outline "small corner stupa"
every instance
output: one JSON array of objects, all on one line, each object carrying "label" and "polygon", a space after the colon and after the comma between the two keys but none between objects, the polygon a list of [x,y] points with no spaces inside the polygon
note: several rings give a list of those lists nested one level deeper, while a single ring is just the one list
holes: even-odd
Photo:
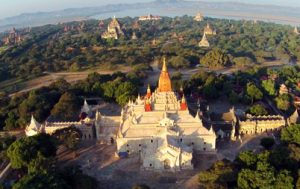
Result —
[{"label": "small corner stupa", "polygon": [[199,43],[199,47],[209,47],[210,45],[208,41],[205,32],[200,42]]},{"label": "small corner stupa", "polygon": [[84,104],[82,108],[81,109],[81,114],[84,114],[83,117],[81,115],[80,117],[84,119],[86,117],[91,117],[92,110],[91,109],[86,100],[85,98],[84,103]]},{"label": "small corner stupa", "polygon": [[42,128],[41,124],[36,121],[33,115],[31,117],[31,121],[29,125],[26,127],[25,132],[26,136],[28,136],[28,137],[36,135],[42,132]]}]

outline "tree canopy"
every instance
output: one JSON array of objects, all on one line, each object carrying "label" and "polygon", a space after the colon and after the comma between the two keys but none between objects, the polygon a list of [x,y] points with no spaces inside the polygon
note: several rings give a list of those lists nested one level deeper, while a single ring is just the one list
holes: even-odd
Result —
[{"label": "tree canopy", "polygon": [[201,64],[206,66],[214,68],[218,68],[222,67],[229,66],[231,62],[230,61],[229,57],[226,53],[219,49],[214,49],[205,54],[205,55],[200,61]]},{"label": "tree canopy", "polygon": [[[38,162],[43,163],[44,159],[44,158],[48,158],[55,157],[56,153],[56,146],[55,142],[49,135],[45,134],[40,134],[35,136],[23,138],[20,139],[11,144],[7,151],[7,155],[10,159],[11,165],[14,168],[28,168],[34,161],[35,163],[34,164]],[[34,165],[37,166],[39,165]]]}]

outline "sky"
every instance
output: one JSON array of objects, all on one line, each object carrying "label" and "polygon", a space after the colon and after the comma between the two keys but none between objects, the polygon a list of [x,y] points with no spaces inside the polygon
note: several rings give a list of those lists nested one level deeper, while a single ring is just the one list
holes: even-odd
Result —
[{"label": "sky", "polygon": [[[49,11],[60,10],[68,8],[74,8],[87,7],[104,5],[108,4],[123,3],[127,3],[144,2],[155,1],[153,0],[96,0],[0,0],[0,19],[13,16],[18,15],[22,13],[29,13],[41,11]],[[205,0],[208,1],[232,1],[248,3],[269,4],[275,5],[296,6],[300,7],[300,0],[250,0],[252,1],[246,0]]]}]

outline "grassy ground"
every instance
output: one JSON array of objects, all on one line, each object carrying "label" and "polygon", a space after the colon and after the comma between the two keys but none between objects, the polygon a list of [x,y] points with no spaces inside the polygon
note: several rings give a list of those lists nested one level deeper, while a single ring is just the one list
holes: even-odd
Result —
[{"label": "grassy ground", "polygon": [[34,79],[27,80],[21,79],[13,79],[1,82],[0,83],[0,91],[4,91],[12,95],[19,93],[27,92],[34,89],[40,88],[46,86],[48,86],[55,81],[61,78],[62,78],[71,83],[87,78],[88,75],[93,72],[97,72],[101,74],[111,74],[117,71],[121,71],[126,73],[130,71],[131,69],[132,68],[119,65],[121,66],[112,67],[108,67],[106,64],[105,66],[90,68],[84,71],[74,72],[64,72],[48,73],[42,76],[34,78]]}]

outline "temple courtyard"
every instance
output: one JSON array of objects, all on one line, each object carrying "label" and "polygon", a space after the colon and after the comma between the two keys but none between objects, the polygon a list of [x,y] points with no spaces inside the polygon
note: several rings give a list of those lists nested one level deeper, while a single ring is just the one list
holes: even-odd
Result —
[{"label": "temple courtyard", "polygon": [[236,156],[240,151],[251,150],[263,150],[259,143],[261,138],[266,137],[272,137],[277,134],[269,133],[262,133],[264,134],[253,136],[244,136],[241,141],[235,141],[219,140],[217,143],[217,152],[210,154],[197,154],[193,160],[194,170],[188,170],[177,172],[166,172],[146,171],[141,168],[141,160],[138,155],[121,159],[115,155],[116,149],[116,145],[99,144],[96,140],[83,141],[80,146],[76,151],[71,151],[61,145],[57,156],[61,165],[62,166],[75,165],[79,165],[84,172],[98,180],[100,188],[121,189],[130,188],[135,184],[146,184],[152,188],[177,188],[190,188],[188,189],[198,188],[198,183],[197,183],[199,171],[208,169],[216,160],[221,160],[225,158],[230,160],[234,160]]}]

